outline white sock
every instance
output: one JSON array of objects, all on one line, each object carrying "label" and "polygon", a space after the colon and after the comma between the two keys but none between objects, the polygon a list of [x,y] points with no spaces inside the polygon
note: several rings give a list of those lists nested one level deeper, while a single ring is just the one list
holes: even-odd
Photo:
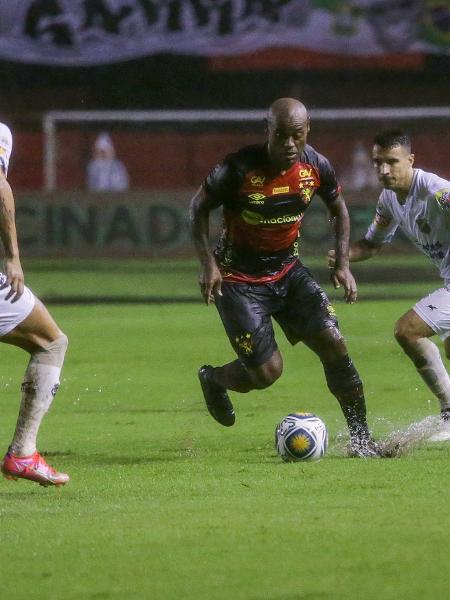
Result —
[{"label": "white sock", "polygon": [[432,341],[427,338],[420,338],[417,342],[417,346],[421,354],[426,360],[426,365],[416,369],[428,387],[439,400],[442,410],[450,409],[450,378],[442,360],[438,347]]},{"label": "white sock", "polygon": [[33,454],[36,450],[36,439],[41,422],[48,410],[59,386],[60,367],[35,361],[33,356],[28,365],[22,387],[22,399],[17,423],[10,451],[14,454],[20,456],[27,456]]}]

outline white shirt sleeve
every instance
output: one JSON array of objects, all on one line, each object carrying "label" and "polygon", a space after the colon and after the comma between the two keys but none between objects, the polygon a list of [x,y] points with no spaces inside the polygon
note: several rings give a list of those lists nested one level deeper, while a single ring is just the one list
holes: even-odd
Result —
[{"label": "white shirt sleeve", "polygon": [[381,194],[377,203],[375,216],[365,235],[366,240],[376,245],[380,245],[390,243],[394,236],[398,226],[398,224],[389,205],[388,198],[385,189]]},{"label": "white shirt sleeve", "polygon": [[10,157],[11,156],[13,143],[12,136],[10,129],[4,124],[0,122],[0,165],[6,177],[7,175]]}]

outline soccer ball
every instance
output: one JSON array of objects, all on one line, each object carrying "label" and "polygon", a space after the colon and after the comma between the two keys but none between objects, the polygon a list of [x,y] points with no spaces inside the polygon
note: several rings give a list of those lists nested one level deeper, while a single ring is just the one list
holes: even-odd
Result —
[{"label": "soccer ball", "polygon": [[277,426],[275,432],[275,447],[278,453],[284,462],[307,460],[316,460],[321,458],[325,454],[328,444],[328,432],[325,424],[320,418],[313,414],[308,412],[297,412],[290,414],[281,420]]}]

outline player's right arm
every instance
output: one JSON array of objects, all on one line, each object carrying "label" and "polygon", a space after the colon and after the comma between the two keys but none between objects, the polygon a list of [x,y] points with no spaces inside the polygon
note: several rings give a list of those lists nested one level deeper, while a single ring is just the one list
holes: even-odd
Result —
[{"label": "player's right arm", "polygon": [[202,295],[207,306],[214,301],[214,294],[221,295],[221,289],[222,277],[214,256],[210,248],[209,235],[209,230],[210,212],[219,206],[207,193],[203,184],[191,200],[189,212],[190,216],[190,228],[196,251],[200,261],[201,267],[199,278],[199,283]]},{"label": "player's right arm", "polygon": [[[378,255],[381,250],[382,246],[381,244],[375,244],[364,238],[350,244],[349,249],[349,262],[358,262],[366,260],[374,256]],[[328,251],[327,256],[327,264],[330,269],[334,268],[335,262],[335,250],[333,249]]]},{"label": "player's right arm", "polygon": [[[366,233],[363,238],[349,245],[349,262],[358,262],[367,260],[379,254],[384,244],[390,243],[394,236],[398,226],[389,207],[389,202],[384,193],[382,193],[377,203],[375,216]],[[335,255],[334,250],[329,250],[327,256],[328,267],[333,269],[335,262]]]},{"label": "player's right arm", "polygon": [[24,276],[20,261],[15,220],[15,205],[13,193],[2,168],[0,168],[0,236],[4,249],[4,273],[6,276],[6,280],[2,288],[12,286],[5,299],[11,299],[11,303],[17,301],[23,293],[24,289]]}]

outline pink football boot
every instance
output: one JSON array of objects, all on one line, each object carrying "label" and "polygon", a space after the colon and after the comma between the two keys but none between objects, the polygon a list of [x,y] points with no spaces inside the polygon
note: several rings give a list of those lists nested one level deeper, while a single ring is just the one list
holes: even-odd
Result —
[{"label": "pink football boot", "polygon": [[66,484],[69,480],[69,476],[64,473],[60,473],[54,470],[51,466],[47,464],[43,457],[37,451],[30,456],[23,457],[19,457],[9,452],[5,456],[1,466],[1,470],[5,478],[11,480],[15,480],[21,478],[36,482],[43,486],[48,486],[52,485],[59,486]]}]

